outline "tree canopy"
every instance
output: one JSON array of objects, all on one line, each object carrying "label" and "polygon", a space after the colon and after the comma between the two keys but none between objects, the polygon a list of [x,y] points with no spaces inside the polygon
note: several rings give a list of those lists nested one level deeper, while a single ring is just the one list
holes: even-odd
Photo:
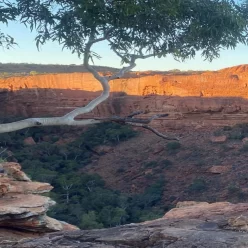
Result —
[{"label": "tree canopy", "polygon": [[239,42],[243,43],[247,43],[247,24],[246,1],[241,1],[238,6],[234,1],[226,0],[183,0],[126,0],[124,1],[118,0],[16,0],[11,4],[4,1],[0,9],[2,17],[1,21],[6,23],[9,20],[16,18],[26,25],[37,31],[36,41],[37,47],[49,40],[57,41],[72,51],[81,55],[85,53],[86,45],[89,39],[104,39],[108,40],[111,49],[115,50],[124,57],[129,57],[133,54],[139,55],[146,54],[150,54],[154,56],[164,56],[171,54],[179,59],[194,57],[196,51],[201,51],[204,57],[211,60],[219,55],[220,48],[234,48]]},{"label": "tree canopy", "polygon": [[[169,54],[173,55],[175,59],[182,60],[195,57],[197,51],[200,51],[204,59],[211,60],[219,56],[221,50],[227,48],[235,48],[238,43],[248,44],[247,34],[248,21],[247,14],[247,1],[219,0],[93,0],[14,0],[10,2],[4,0],[0,5],[0,13],[3,17],[0,21],[6,23],[14,19],[24,24],[32,30],[36,30],[36,46],[39,47],[49,41],[57,42],[83,58],[86,67],[103,86],[103,94],[83,108],[78,109],[68,114],[63,119],[43,120],[33,120],[25,123],[19,123],[11,129],[0,125],[0,132],[10,131],[30,126],[45,125],[74,125],[95,123],[95,119],[82,124],[73,120],[77,115],[87,113],[109,97],[109,81],[122,76],[126,72],[134,68],[136,59],[144,59],[150,57],[165,57]],[[121,68],[120,72],[109,77],[103,77],[89,65],[89,59],[99,58],[92,48],[94,44],[103,41],[107,41],[110,49],[118,55],[123,63],[129,66]],[[8,35],[0,34],[0,45],[8,45],[14,42]]]}]

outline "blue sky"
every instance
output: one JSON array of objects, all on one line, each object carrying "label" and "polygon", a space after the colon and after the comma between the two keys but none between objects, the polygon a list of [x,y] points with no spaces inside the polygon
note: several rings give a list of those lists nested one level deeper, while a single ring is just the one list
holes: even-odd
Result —
[{"label": "blue sky", "polygon": [[[10,50],[0,49],[0,63],[27,63],[50,64],[82,64],[82,60],[78,58],[76,54],[71,54],[71,52],[67,50],[62,51],[62,47],[55,43],[48,43],[42,47],[41,51],[37,51],[34,40],[35,36],[35,33],[31,33],[25,26],[18,23],[9,23],[8,27],[0,23],[0,29],[14,37],[19,45]],[[144,60],[137,60],[137,67],[133,70],[169,70],[173,69],[188,70],[216,70],[241,64],[248,64],[248,46],[240,45],[234,50],[223,50],[221,53],[219,58],[211,62],[204,61],[199,54],[194,59],[179,63],[169,56],[167,58],[157,59],[151,58]],[[118,57],[110,51],[106,43],[101,43],[96,45],[94,50],[102,56],[102,60],[96,60],[94,64],[105,66],[120,67],[120,61]]]}]

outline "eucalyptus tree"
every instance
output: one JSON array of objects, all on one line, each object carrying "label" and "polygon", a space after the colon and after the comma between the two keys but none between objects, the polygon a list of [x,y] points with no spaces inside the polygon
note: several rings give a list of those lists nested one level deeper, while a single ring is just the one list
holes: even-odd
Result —
[{"label": "eucalyptus tree", "polygon": [[[7,25],[9,21],[14,21],[17,15],[17,11],[16,7],[11,4],[10,2],[3,0],[1,4],[0,2],[0,23]],[[0,28],[0,47],[6,48],[8,49],[14,45],[15,45],[14,39],[10,36],[9,35],[2,32]]]},{"label": "eucalyptus tree", "polygon": [[[182,60],[194,58],[197,51],[201,52],[203,59],[212,60],[218,57],[222,49],[234,49],[238,43],[247,44],[247,1],[219,0],[13,0],[6,6],[7,14],[1,21],[16,19],[31,29],[37,32],[36,43],[38,48],[48,41],[53,41],[63,45],[63,47],[69,49],[83,59],[84,65],[94,76],[102,86],[103,90],[101,95],[90,102],[84,107],[77,108],[61,117],[45,118],[31,118],[16,122],[0,125],[0,132],[8,132],[34,126],[65,125],[87,125],[102,122],[107,120],[95,118],[84,120],[75,120],[77,116],[91,111],[109,97],[109,81],[119,78],[134,68],[138,59],[145,59],[151,57],[165,57],[170,54],[177,60]],[[123,67],[118,72],[108,76],[101,76],[89,62],[100,57],[94,51],[94,44],[107,41],[110,49],[119,57]],[[149,129],[148,123],[159,116],[155,116],[147,120],[136,119],[133,115],[125,118],[117,117],[107,119],[113,121],[142,126]]]}]

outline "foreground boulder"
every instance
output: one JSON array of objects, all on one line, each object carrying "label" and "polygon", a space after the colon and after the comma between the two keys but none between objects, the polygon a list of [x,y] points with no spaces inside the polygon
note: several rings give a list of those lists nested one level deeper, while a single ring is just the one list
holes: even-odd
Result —
[{"label": "foreground boulder", "polygon": [[7,163],[0,163],[0,248],[1,246],[1,241],[19,240],[20,238],[27,237],[39,236],[48,232],[52,232],[64,230],[76,230],[77,228],[68,224],[54,219],[47,216],[46,212],[56,203],[48,197],[38,195],[40,194],[49,192],[53,188],[50,184],[46,183],[32,182],[28,176],[21,170],[21,166],[17,163]]},{"label": "foreground boulder", "polygon": [[248,217],[248,204],[245,203],[235,204],[224,202],[210,204],[206,202],[199,203],[197,202],[183,202],[178,204],[176,208],[168,212],[163,218],[138,224],[131,224],[108,229],[66,232],[58,232],[47,235],[43,237],[30,240],[24,240],[18,243],[10,244],[4,244],[6,248],[12,247],[19,248],[77,248],[166,248],[223,248],[244,248],[248,247],[248,235],[247,231]]}]

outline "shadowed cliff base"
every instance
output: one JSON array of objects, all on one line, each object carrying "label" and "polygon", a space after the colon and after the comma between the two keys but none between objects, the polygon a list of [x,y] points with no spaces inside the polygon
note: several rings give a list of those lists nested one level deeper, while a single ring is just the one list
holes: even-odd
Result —
[{"label": "shadowed cliff base", "polygon": [[[170,128],[177,129],[187,126],[199,127],[232,125],[243,122],[247,122],[248,118],[248,99],[241,97],[212,97],[192,96],[186,97],[150,94],[142,96],[128,95],[124,92],[112,92],[109,99],[95,109],[90,113],[81,116],[79,117],[85,119],[94,117],[125,116],[133,112],[140,110],[149,112],[141,117],[145,118],[155,114],[160,114],[169,113],[168,117],[155,120],[152,125],[157,127],[162,130]],[[18,116],[23,118],[32,117],[57,116],[61,116],[78,107],[84,106],[100,94],[100,91],[92,92],[88,91],[65,89],[23,89],[15,91],[3,90],[0,93],[0,99],[1,107],[0,114],[2,119],[7,119]]]},{"label": "shadowed cliff base", "polygon": [[[248,76],[248,65],[241,65],[213,72],[207,72],[196,74],[184,75],[148,72],[137,73],[133,71],[128,77],[110,81],[111,97],[103,104],[98,106],[91,114],[85,115],[81,118],[87,118],[92,115],[96,116],[125,115],[138,110],[148,111],[152,114],[157,113],[166,113],[170,114],[169,118],[165,121],[161,120],[155,121],[155,125],[167,127],[171,126],[176,128],[187,125],[230,125],[239,122],[245,121],[247,117],[247,112],[248,86],[247,82]],[[62,74],[52,74],[12,77],[0,79],[0,100],[3,106],[1,112],[1,116],[59,116],[77,107],[84,106],[91,100],[98,96],[102,90],[98,81],[89,73],[66,73]]]}]

